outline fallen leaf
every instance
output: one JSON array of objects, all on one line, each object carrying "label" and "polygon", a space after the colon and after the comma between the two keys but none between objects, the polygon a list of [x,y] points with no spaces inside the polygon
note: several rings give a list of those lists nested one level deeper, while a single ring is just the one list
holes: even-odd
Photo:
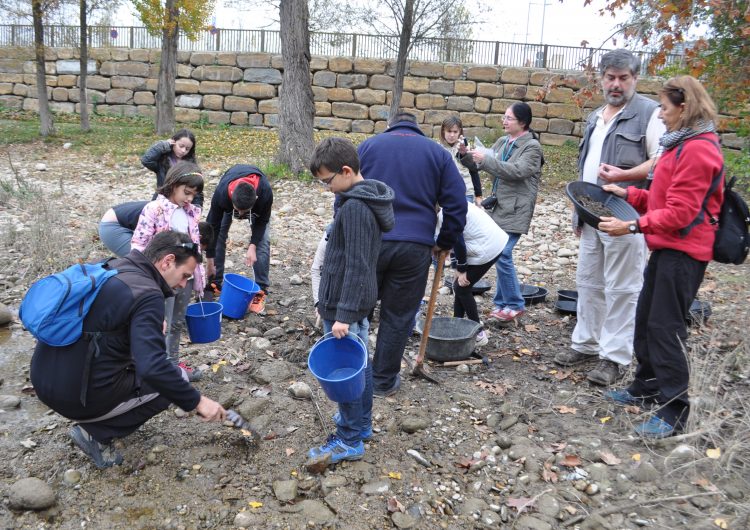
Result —
[{"label": "fallen leaf", "polygon": [[474,428],[479,432],[483,434],[490,434],[495,431],[492,430],[492,429],[485,425],[474,425]]},{"label": "fallen leaf", "polygon": [[552,407],[557,410],[562,414],[576,414],[577,412],[577,408],[573,407],[569,407],[565,405],[559,405],[559,406]]},{"label": "fallen leaf", "polygon": [[262,507],[263,505],[263,503],[258,501],[249,501],[248,504],[252,509],[256,509]]},{"label": "fallen leaf", "polygon": [[600,418],[600,422],[603,424],[604,424],[611,420],[613,418],[609,416],[604,417]]},{"label": "fallen leaf", "polygon": [[567,447],[567,443],[565,442],[561,442],[559,443],[552,443],[548,449],[547,448],[548,452],[557,453],[563,450]]},{"label": "fallen leaf", "polygon": [[247,362],[245,363],[236,365],[235,368],[237,372],[241,373],[246,371],[250,369],[251,367],[251,363]]},{"label": "fallen leaf", "polygon": [[561,370],[556,372],[554,375],[555,379],[560,380],[564,380],[568,378],[572,373],[572,371],[569,371]]},{"label": "fallen leaf", "polygon": [[387,508],[390,513],[400,512],[405,514],[405,508],[402,503],[401,503],[394,497],[390,497],[387,502]]},{"label": "fallen leaf", "polygon": [[293,454],[295,453],[295,449],[291,448],[286,448],[285,451],[287,457],[289,457]]},{"label": "fallen leaf", "polygon": [[540,330],[539,329],[536,325],[532,324],[527,324],[529,325],[525,325],[524,328],[526,332],[537,332]]},{"label": "fallen leaf", "polygon": [[641,455],[638,453],[631,455],[632,460],[639,462],[641,458]]},{"label": "fallen leaf", "polygon": [[558,483],[558,474],[551,470],[546,463],[542,471],[542,478],[545,482]]},{"label": "fallen leaf", "polygon": [[397,480],[401,480],[402,476],[403,475],[399,472],[389,472],[388,475],[389,478]]},{"label": "fallen leaf", "polygon": [[519,514],[524,512],[527,509],[533,507],[535,500],[532,498],[526,498],[523,497],[519,498],[509,498],[506,504],[511,507],[515,508]]},{"label": "fallen leaf", "polygon": [[706,450],[706,454],[709,458],[714,459],[719,459],[721,456],[721,449],[719,448],[710,448]]},{"label": "fallen leaf", "polygon": [[625,412],[632,414],[640,414],[641,410],[639,406],[633,405],[628,405],[624,407]]},{"label": "fallen leaf", "polygon": [[569,467],[576,467],[581,465],[582,463],[581,458],[576,455],[565,455],[564,459],[563,460],[562,465]]},{"label": "fallen leaf", "polygon": [[466,457],[462,457],[459,461],[455,462],[454,463],[455,466],[461,468],[469,470],[468,469],[474,464],[480,460],[477,460]]},{"label": "fallen leaf", "polygon": [[620,464],[622,461],[610,452],[604,451],[600,451],[599,456],[604,463],[611,466]]},{"label": "fallen leaf", "polygon": [[505,396],[509,388],[509,386],[498,383],[492,383],[484,381],[476,381],[475,385],[488,391],[496,395],[501,396]]},{"label": "fallen leaf", "polygon": [[728,523],[725,519],[721,518],[717,518],[712,522],[718,527],[722,529],[728,529]]}]

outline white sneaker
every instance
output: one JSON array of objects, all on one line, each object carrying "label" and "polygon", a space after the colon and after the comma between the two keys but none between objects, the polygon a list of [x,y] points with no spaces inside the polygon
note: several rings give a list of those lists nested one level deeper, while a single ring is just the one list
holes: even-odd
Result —
[{"label": "white sneaker", "polygon": [[476,345],[477,347],[484,346],[488,344],[488,334],[483,330],[477,334],[476,339]]}]

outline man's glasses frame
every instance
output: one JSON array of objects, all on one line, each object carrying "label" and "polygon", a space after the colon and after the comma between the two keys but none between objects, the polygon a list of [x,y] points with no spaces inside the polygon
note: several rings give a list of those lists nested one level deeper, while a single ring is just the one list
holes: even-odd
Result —
[{"label": "man's glasses frame", "polygon": [[318,182],[323,186],[329,189],[332,182],[339,173],[340,172],[335,172],[332,176],[326,179],[318,179]]}]

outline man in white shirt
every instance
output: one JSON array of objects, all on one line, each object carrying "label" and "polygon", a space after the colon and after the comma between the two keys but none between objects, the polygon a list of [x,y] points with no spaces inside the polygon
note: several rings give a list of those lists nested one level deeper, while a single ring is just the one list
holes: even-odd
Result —
[{"label": "man in white shirt", "polygon": [[[600,363],[588,373],[588,380],[596,384],[611,385],[624,374],[624,368],[631,363],[633,356],[634,317],[647,257],[647,249],[643,235],[635,232],[617,239],[582,223],[576,217],[573,227],[581,239],[576,280],[578,292],[577,323],[573,333],[571,349],[558,353],[553,360],[563,366],[572,366],[598,357]],[[614,183],[624,187],[631,185],[644,187],[650,169],[656,160],[660,137],[666,130],[658,115],[658,103],[635,92],[641,61],[628,50],[618,49],[605,54],[600,62],[601,84],[606,104],[589,115],[579,154],[579,179],[597,184]]]}]

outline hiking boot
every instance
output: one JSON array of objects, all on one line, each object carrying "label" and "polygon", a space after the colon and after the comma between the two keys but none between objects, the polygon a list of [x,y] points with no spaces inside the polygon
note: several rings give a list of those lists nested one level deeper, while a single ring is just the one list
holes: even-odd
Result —
[{"label": "hiking boot", "polygon": [[572,349],[571,349],[555,354],[554,362],[559,365],[567,367],[579,364],[597,358],[596,354],[585,354]]},{"label": "hiking boot", "polygon": [[623,388],[624,389],[615,389],[606,391],[603,393],[603,397],[608,400],[620,405],[636,405],[640,406],[644,404],[645,400],[644,398],[633,396],[628,390]]},{"label": "hiking boot", "polygon": [[646,421],[638,425],[634,429],[635,433],[645,438],[659,439],[671,436],[675,433],[675,427],[664,420],[655,416],[653,416]]},{"label": "hiking boot", "polygon": [[601,359],[595,368],[588,373],[587,378],[590,382],[600,385],[607,386],[611,385],[624,376],[624,370],[622,366],[615,362],[605,359]]},{"label": "hiking boot", "polygon": [[264,291],[259,291],[254,297],[248,306],[248,310],[253,313],[260,314],[264,312],[266,303],[266,295]]},{"label": "hiking boot", "polygon": [[70,429],[69,434],[74,444],[86,454],[94,463],[98,469],[103,469],[122,464],[123,460],[123,456],[115,449],[113,444],[102,444],[93,439],[81,426],[77,425]]},{"label": "hiking boot", "polygon": [[[371,425],[364,429],[361,433],[362,441],[368,441],[372,439],[373,435],[373,430]],[[341,419],[340,413],[336,412],[332,417],[332,419],[337,426],[338,426]]]},{"label": "hiking boot", "polygon": [[500,322],[507,323],[511,322],[522,316],[526,312],[525,309],[520,309],[518,310],[505,307],[502,311],[499,311],[496,315],[494,311],[489,315]]},{"label": "hiking boot", "polygon": [[195,382],[200,381],[203,377],[204,373],[200,369],[194,368],[189,367],[185,362],[180,362],[177,366],[183,370],[184,370],[188,377],[188,382]]},{"label": "hiking boot", "polygon": [[477,334],[476,339],[476,347],[479,347],[487,345],[489,341],[487,332],[484,329]]},{"label": "hiking boot", "polygon": [[322,457],[326,454],[330,454],[331,463],[336,464],[344,460],[351,461],[359,460],[364,456],[365,448],[362,440],[351,446],[348,445],[335,435],[330,435],[326,441],[326,443],[319,447],[314,447],[309,450],[308,455],[309,458],[318,458]]},{"label": "hiking boot", "polygon": [[395,384],[391,388],[383,390],[376,388],[373,389],[373,396],[376,398],[382,398],[389,397],[397,393],[400,388],[401,383],[400,379],[400,375],[397,375]]}]

